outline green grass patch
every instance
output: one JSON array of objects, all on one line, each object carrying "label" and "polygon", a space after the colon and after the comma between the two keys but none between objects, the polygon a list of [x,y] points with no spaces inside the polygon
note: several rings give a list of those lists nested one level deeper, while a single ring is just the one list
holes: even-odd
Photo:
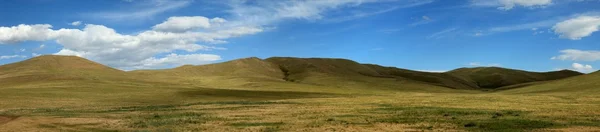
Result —
[{"label": "green grass patch", "polygon": [[284,123],[282,122],[239,122],[237,123],[233,123],[229,124],[232,126],[239,127],[247,127],[264,126],[277,126],[284,125]]},{"label": "green grass patch", "polygon": [[[385,106],[374,110],[370,113],[377,113],[387,115],[384,117],[379,117],[373,121],[375,122],[409,124],[417,124],[421,123],[432,124],[453,124],[460,128],[473,131],[505,131],[509,132],[522,131],[544,128],[565,126],[553,122],[541,119],[535,119],[535,117],[527,116],[528,112],[509,110],[498,111],[473,109],[454,108],[432,107],[395,107],[388,105]],[[432,129],[435,127],[441,127],[433,125],[421,129]]]},{"label": "green grass patch", "polygon": [[202,124],[208,121],[212,120],[216,120],[219,118],[213,117],[212,117],[203,113],[189,112],[176,112],[174,113],[167,113],[155,114],[139,115],[141,116],[132,117],[131,125],[129,126],[136,128],[160,127],[167,126],[183,126],[191,124]]}]

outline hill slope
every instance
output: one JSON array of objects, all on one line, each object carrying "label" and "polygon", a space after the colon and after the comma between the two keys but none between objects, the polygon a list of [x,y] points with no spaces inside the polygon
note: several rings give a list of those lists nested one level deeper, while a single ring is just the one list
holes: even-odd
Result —
[{"label": "hill slope", "polygon": [[47,55],[36,57],[27,60],[15,63],[0,66],[0,77],[12,76],[16,76],[30,74],[48,73],[65,72],[72,72],[76,71],[81,72],[102,72],[117,73],[122,71],[113,68],[82,58],[74,56],[67,56]]},{"label": "hill slope", "polygon": [[[346,81],[363,82],[369,80],[376,79],[380,82],[372,82],[375,83],[386,83],[394,85],[402,85],[408,83],[419,83],[459,89],[469,89],[475,87],[467,82],[456,77],[443,73],[433,73],[414,71],[390,67],[386,67],[370,64],[361,64],[350,60],[340,59],[314,58],[299,58],[277,57],[265,59],[268,61],[279,65],[286,75],[285,80],[292,81],[306,82],[320,84],[329,84],[334,82],[326,82],[329,81]],[[381,79],[386,79],[387,82],[381,82]]]},{"label": "hill slope", "polygon": [[255,57],[250,57],[252,58],[247,58],[229,61],[227,62],[196,66],[190,65],[186,65],[171,69],[159,70],[144,70],[132,71],[131,73],[151,75],[153,74],[157,74],[169,76],[192,77],[220,76],[243,77],[271,78],[275,78],[279,79],[283,78],[283,74],[278,66]]},{"label": "hill slope", "polygon": [[589,74],[568,78],[559,80],[551,81],[541,84],[528,86],[517,89],[512,89],[501,92],[506,93],[543,93],[564,94],[571,94],[576,93],[587,94],[591,94],[589,93],[595,94],[600,92],[600,77],[600,72],[595,72]]},{"label": "hill slope", "polygon": [[389,77],[392,77],[400,79],[408,79],[428,83],[434,85],[442,86],[451,88],[464,89],[472,89],[477,88],[477,86],[467,81],[450,74],[444,73],[435,73],[415,71],[403,69],[392,67],[385,67],[377,65],[369,64],[364,64],[377,71],[381,75]]},{"label": "hill slope", "polygon": [[125,72],[82,58],[74,56],[65,56],[47,55],[36,57],[27,60],[15,63],[0,66],[0,78],[7,78],[20,77],[33,76],[52,75],[56,77],[62,76],[65,77],[84,77],[109,75],[120,74],[124,74]]},{"label": "hill slope", "polygon": [[519,70],[510,69],[495,67],[479,67],[475,68],[462,68],[453,70],[446,73],[451,74],[468,81],[473,84],[481,88],[493,89],[512,85],[534,82],[541,81],[545,81],[561,79],[576,76],[583,74],[578,72],[567,70],[558,71],[550,72],[531,72]]},{"label": "hill slope", "polygon": [[65,81],[69,80],[71,81],[94,80],[122,80],[126,73],[122,71],[82,58],[73,56],[66,56],[46,55],[29,59],[24,61],[0,66],[0,85],[8,86],[9,85],[24,85],[36,82],[55,83],[61,81]]}]

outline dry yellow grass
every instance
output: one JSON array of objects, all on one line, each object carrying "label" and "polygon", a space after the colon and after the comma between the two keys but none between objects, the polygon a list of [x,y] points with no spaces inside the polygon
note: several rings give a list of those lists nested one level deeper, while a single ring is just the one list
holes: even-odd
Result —
[{"label": "dry yellow grass", "polygon": [[[573,90],[556,88],[549,84],[565,85],[575,82],[578,78],[570,78],[564,83],[551,81],[547,84],[537,85],[506,91],[488,92],[452,89],[421,82],[391,78],[313,76],[304,82],[287,82],[269,71],[272,67],[258,72],[254,75],[239,76],[256,72],[243,70],[213,75],[205,75],[201,73],[193,73],[193,69],[212,70],[215,66],[208,67],[189,67],[179,72],[154,74],[150,71],[122,72],[111,74],[101,68],[103,72],[74,71],[67,74],[59,74],[64,72],[43,72],[53,76],[67,75],[78,79],[51,79],[30,83],[8,82],[12,80],[0,77],[0,85],[0,92],[0,131],[192,131],[512,131],[600,131],[600,97],[594,87],[585,88],[586,92],[572,92]],[[231,68],[249,66],[235,62],[225,64]],[[593,80],[594,75],[585,75],[584,80]],[[252,58],[243,61],[263,64]],[[536,92],[539,88],[543,91],[555,90],[559,92]],[[545,90],[539,86],[550,87]],[[24,81],[30,78],[19,78]],[[322,83],[309,83],[319,81]]]}]

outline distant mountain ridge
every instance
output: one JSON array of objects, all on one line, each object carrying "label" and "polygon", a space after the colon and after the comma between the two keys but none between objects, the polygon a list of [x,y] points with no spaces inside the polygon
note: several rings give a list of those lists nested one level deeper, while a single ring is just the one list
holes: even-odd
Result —
[{"label": "distant mountain ridge", "polygon": [[[383,84],[388,87],[401,87],[413,84],[438,86],[456,89],[492,89],[507,86],[527,83],[562,79],[582,75],[582,73],[567,70],[541,73],[494,67],[462,68],[442,73],[423,72],[371,64],[362,64],[348,59],[311,58],[275,57],[264,59],[253,57],[212,64],[195,66],[191,65],[186,65],[171,69],[155,70],[139,70],[127,72],[112,68],[83,58],[72,56],[45,55],[33,58],[20,62],[0,66],[0,81],[16,80],[20,83],[25,83],[34,77],[38,80],[46,78],[76,78],[81,79],[92,78],[96,80],[111,79],[134,78],[138,80],[152,81],[150,77],[160,78],[155,80],[196,78],[200,79],[208,77],[233,78],[244,78],[258,80],[267,80],[328,86],[329,85],[340,87],[345,85],[360,84],[367,86]],[[187,83],[193,83],[194,79],[190,79]]]}]

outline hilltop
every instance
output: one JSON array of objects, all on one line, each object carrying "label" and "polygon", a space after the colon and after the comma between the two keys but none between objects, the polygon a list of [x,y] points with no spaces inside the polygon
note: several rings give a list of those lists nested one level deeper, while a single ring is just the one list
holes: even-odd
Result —
[{"label": "hilltop", "polygon": [[68,82],[73,83],[90,84],[90,82],[96,82],[110,80],[116,80],[128,82],[132,81],[130,80],[126,72],[103,65],[80,57],[72,56],[44,55],[19,62],[0,66],[0,85],[6,86],[25,85],[31,85],[39,83],[61,83]]},{"label": "hilltop", "polygon": [[0,66],[1,75],[7,75],[9,74],[14,75],[18,73],[35,73],[50,72],[54,72],[83,71],[98,71],[115,73],[118,72],[123,72],[121,71],[89,60],[84,58],[73,56],[44,55],[42,56],[36,57],[16,63],[8,64]]}]

